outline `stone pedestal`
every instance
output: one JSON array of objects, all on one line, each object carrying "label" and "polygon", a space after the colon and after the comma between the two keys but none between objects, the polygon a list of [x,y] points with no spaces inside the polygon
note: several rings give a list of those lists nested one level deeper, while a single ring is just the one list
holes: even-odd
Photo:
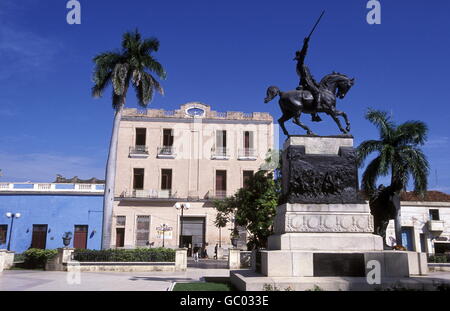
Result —
[{"label": "stone pedestal", "polygon": [[175,271],[186,271],[187,267],[187,248],[181,248],[176,250],[175,259]]},{"label": "stone pedestal", "polygon": [[237,248],[231,248],[229,249],[228,262],[228,269],[233,270],[240,269],[241,265],[241,250]]},{"label": "stone pedestal", "polygon": [[13,267],[14,263],[15,252],[13,251],[4,250],[0,250],[0,270],[2,271],[5,269],[10,269]]},{"label": "stone pedestal", "polygon": [[[375,260],[380,266],[381,277],[407,277],[426,273],[426,255],[413,252],[383,251],[383,242],[381,237],[373,234],[374,227],[369,205],[360,195],[355,151],[353,147],[353,138],[349,136],[321,137],[312,136],[291,137],[285,142],[282,157],[282,189],[285,203],[277,207],[277,212],[274,222],[274,235],[269,237],[267,250],[260,251],[255,260],[256,272],[261,273],[261,282],[270,278],[272,283],[283,282],[281,278],[290,278],[290,283],[304,282],[306,277],[314,279],[331,277],[354,278],[364,283],[367,273],[372,270],[371,262]],[[238,282],[245,282],[245,277],[231,277]],[[294,288],[303,288],[295,284]],[[256,284],[254,276],[251,281]]]},{"label": "stone pedestal", "polygon": [[74,248],[59,248],[57,249],[58,253],[55,257],[47,261],[45,268],[46,271],[67,271],[67,263],[68,263],[72,261],[72,255],[75,250]]},{"label": "stone pedestal", "polygon": [[275,234],[269,237],[268,244],[268,250],[295,250],[318,251],[381,251],[383,248],[382,237],[373,234],[373,221],[368,204],[311,204],[287,203],[278,207],[274,225],[274,230]]}]

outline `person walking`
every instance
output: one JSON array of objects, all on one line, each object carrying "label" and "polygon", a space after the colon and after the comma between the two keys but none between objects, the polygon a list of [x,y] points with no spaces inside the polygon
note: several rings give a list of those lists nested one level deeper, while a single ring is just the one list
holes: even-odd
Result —
[{"label": "person walking", "polygon": [[214,259],[218,259],[218,245],[217,243],[214,249]]},{"label": "person walking", "polygon": [[194,249],[194,253],[193,258],[194,256],[194,262],[198,262],[199,261],[199,257],[198,250],[199,252],[199,247],[195,246]]}]

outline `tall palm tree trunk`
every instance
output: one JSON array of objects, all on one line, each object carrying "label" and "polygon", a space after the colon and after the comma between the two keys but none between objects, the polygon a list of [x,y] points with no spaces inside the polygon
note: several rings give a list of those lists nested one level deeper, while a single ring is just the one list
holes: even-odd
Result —
[{"label": "tall palm tree trunk", "polygon": [[105,188],[103,206],[103,214],[102,237],[102,249],[110,249],[113,245],[111,238],[112,233],[113,210],[116,167],[117,153],[118,137],[119,127],[123,109],[123,105],[119,105],[121,106],[116,109],[113,124],[112,134],[110,142],[108,158],[106,167]]},{"label": "tall palm tree trunk", "polygon": [[396,245],[398,246],[402,246],[402,234],[401,215],[401,208],[398,208],[396,212],[395,221],[394,219],[395,227]]}]

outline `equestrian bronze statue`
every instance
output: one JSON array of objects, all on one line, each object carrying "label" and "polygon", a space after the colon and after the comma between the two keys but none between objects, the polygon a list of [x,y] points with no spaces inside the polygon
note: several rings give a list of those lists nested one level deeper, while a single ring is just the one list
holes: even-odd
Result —
[{"label": "equestrian bronze statue", "polygon": [[[343,74],[334,72],[325,76],[318,84],[304,61],[306,56],[309,45],[309,41],[311,36],[324,13],[319,18],[309,36],[304,39],[304,43],[302,49],[296,52],[295,60],[297,61],[296,71],[300,78],[299,86],[294,90],[283,92],[276,86],[270,86],[267,91],[267,96],[263,102],[267,103],[279,95],[279,104],[283,115],[278,121],[285,135],[290,136],[284,125],[285,122],[292,119],[294,123],[306,130],[308,135],[315,135],[310,128],[300,121],[301,113],[311,114],[313,121],[318,122],[322,121],[318,113],[325,113],[332,117],[342,133],[347,134],[350,130],[350,123],[346,113],[336,109],[336,98],[343,99],[354,84],[354,78],[350,78]],[[337,116],[343,116],[347,127],[343,128]]]}]

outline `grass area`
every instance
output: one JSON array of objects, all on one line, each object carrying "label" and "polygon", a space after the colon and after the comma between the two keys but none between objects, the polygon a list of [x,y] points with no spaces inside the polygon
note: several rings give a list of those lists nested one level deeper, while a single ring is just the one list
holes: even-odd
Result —
[{"label": "grass area", "polygon": [[235,290],[233,286],[229,283],[224,283],[204,282],[196,282],[192,283],[177,283],[174,288],[173,291],[233,291]]}]

